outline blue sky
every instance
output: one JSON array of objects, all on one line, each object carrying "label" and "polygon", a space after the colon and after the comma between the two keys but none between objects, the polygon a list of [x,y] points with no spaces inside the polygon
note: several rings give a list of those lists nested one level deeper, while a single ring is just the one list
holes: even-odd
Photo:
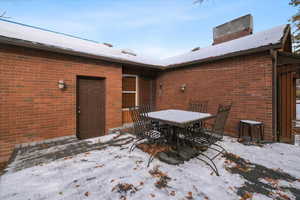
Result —
[{"label": "blue sky", "polygon": [[212,31],[213,27],[240,16],[251,13],[254,18],[254,32],[261,31],[279,25],[287,23],[290,16],[296,13],[296,9],[288,5],[289,0],[208,0],[202,4],[194,4],[192,0],[0,0],[0,11],[6,11],[11,20],[60,32],[66,33],[100,42],[108,42],[119,48],[125,48],[134,50],[135,52],[157,57],[166,57],[176,55],[184,52],[196,47],[204,47],[212,44]]}]

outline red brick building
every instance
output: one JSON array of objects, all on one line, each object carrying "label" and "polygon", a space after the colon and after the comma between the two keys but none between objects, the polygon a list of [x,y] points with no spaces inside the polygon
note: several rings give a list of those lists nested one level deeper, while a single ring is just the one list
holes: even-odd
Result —
[{"label": "red brick building", "polygon": [[[173,108],[185,109],[190,99],[209,100],[208,112],[216,113],[218,104],[234,103],[226,128],[226,133],[237,136],[239,119],[250,119],[263,121],[265,125],[265,138],[272,141],[278,140],[291,141],[291,122],[295,115],[295,78],[297,78],[299,58],[291,54],[291,40],[290,29],[288,25],[280,26],[258,33],[252,34],[252,17],[249,25],[231,32],[214,34],[215,44],[203,49],[197,48],[183,55],[164,60],[148,59],[128,50],[121,50],[113,48],[110,44],[102,44],[59,33],[4,20],[0,21],[0,162],[7,160],[16,144],[70,135],[76,135],[81,138],[91,137],[106,134],[113,128],[121,127],[130,121],[127,108],[131,106],[146,103],[152,103],[156,105],[156,109]],[[180,89],[183,84],[187,87],[183,93]]]}]

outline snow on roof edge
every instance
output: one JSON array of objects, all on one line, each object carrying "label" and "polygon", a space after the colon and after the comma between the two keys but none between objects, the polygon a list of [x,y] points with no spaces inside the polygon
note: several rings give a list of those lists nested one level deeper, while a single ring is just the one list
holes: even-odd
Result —
[{"label": "snow on roof edge", "polygon": [[[237,52],[243,52],[248,50],[266,47],[272,48],[274,45],[282,43],[282,39],[285,35],[289,26],[288,24],[279,26],[247,36],[204,48],[194,52],[190,52],[180,55],[160,60],[158,59],[149,59],[144,56],[124,54],[121,49],[116,49],[91,40],[85,39],[67,34],[57,32],[45,29],[24,24],[3,19],[0,19],[0,40],[4,38],[8,41],[14,41],[15,45],[23,42],[32,43],[32,48],[46,47],[49,51],[57,49],[62,51],[73,53],[77,55],[80,54],[87,57],[92,57],[100,59],[129,64],[146,66],[152,68],[169,68],[180,65],[186,65],[190,63],[200,62],[204,60],[209,60],[231,54]],[[48,36],[48,38],[44,40],[43,36]]]},{"label": "snow on roof edge", "polygon": [[225,56],[240,52],[249,52],[250,50],[276,47],[276,46],[281,44],[284,37],[290,29],[290,27],[287,23],[283,25],[277,26],[260,32],[239,38],[225,42],[198,49],[200,50],[189,52],[176,56],[170,57],[164,60],[164,63],[167,68],[170,68],[174,66],[182,65],[186,65],[192,63],[210,60],[220,57],[225,57]]}]

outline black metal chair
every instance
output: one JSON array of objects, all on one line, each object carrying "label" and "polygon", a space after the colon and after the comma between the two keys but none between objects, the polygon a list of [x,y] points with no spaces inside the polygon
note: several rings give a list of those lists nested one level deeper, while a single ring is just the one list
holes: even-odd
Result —
[{"label": "black metal chair", "polygon": [[[130,148],[130,152],[134,150],[139,142],[143,140],[147,140],[149,142],[147,143],[158,144],[163,144],[165,141],[165,136],[158,130],[160,129],[154,127],[152,122],[148,117],[149,105],[144,105],[146,106],[138,106],[130,108],[129,109],[130,113],[133,123],[133,130],[138,140],[134,142]],[[148,166],[154,158],[154,155],[150,155],[150,156],[147,167]]]},{"label": "black metal chair", "polygon": [[[203,101],[191,100],[189,101],[188,110],[190,111],[203,113],[207,113],[208,105],[208,101]],[[191,129],[195,129],[203,127],[203,123],[204,122],[200,121],[196,123],[195,123],[190,127]]]},{"label": "black metal chair", "polygon": [[199,112],[206,113],[207,111],[208,105],[208,101],[202,101],[190,100],[189,103],[188,110],[190,111]]},{"label": "black metal chair", "polygon": [[[211,158],[204,154],[205,153],[199,153],[205,158],[209,160],[207,161],[198,157],[196,158],[204,162],[210,166],[217,175],[219,175],[218,170],[216,166],[213,161],[216,157],[227,152],[226,151],[221,145],[215,143],[218,141],[222,140],[227,119],[232,106],[232,104],[224,106],[225,105],[219,105],[217,113],[215,116],[215,119],[213,124],[211,128],[204,128],[199,130],[201,131],[194,132],[190,132],[190,137],[192,142],[196,143],[199,146],[205,147],[214,150],[218,152],[218,153]],[[215,147],[211,146],[216,146],[216,149]]]},{"label": "black metal chair", "polygon": [[212,127],[207,127],[204,129],[204,134],[207,135],[211,136],[213,137],[208,137],[213,141],[211,142],[215,142],[222,139],[224,134],[224,131],[228,116],[230,112],[232,105],[233,104],[228,104],[230,105],[219,105],[217,113],[215,117],[214,124],[213,122]]},{"label": "black metal chair", "polygon": [[158,121],[150,120],[148,118],[148,114],[149,112],[153,112],[154,110],[154,106],[151,104],[144,104],[140,106],[141,114],[144,119],[147,120],[151,121],[152,125],[152,127],[154,130],[158,130],[159,128],[159,123]]}]

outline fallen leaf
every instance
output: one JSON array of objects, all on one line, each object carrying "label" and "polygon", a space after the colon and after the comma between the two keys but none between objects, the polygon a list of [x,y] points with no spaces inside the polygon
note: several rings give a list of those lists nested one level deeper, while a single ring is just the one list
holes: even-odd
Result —
[{"label": "fallen leaf", "polygon": [[111,182],[114,182],[116,180],[112,179]]},{"label": "fallen leaf", "polygon": [[151,193],[150,195],[153,199],[155,196],[155,195]]},{"label": "fallen leaf", "polygon": [[75,187],[80,187],[80,185],[75,185]]},{"label": "fallen leaf", "polygon": [[175,196],[176,194],[176,192],[175,191],[171,191],[170,194],[171,196]]},{"label": "fallen leaf", "polygon": [[228,187],[228,188],[233,191],[234,191],[234,188],[231,186]]},{"label": "fallen leaf", "polygon": [[188,192],[188,195],[186,197],[187,199],[192,200],[193,199],[193,195],[192,192]]},{"label": "fallen leaf", "polygon": [[84,195],[88,197],[90,194],[89,192],[86,192]]},{"label": "fallen leaf", "polygon": [[144,162],[142,160],[138,160],[134,163],[139,164]]},{"label": "fallen leaf", "polygon": [[140,185],[144,185],[144,182],[140,182]]},{"label": "fallen leaf", "polygon": [[245,200],[250,199],[253,197],[253,194],[248,192],[245,192],[245,193],[241,199],[241,200]]},{"label": "fallen leaf", "polygon": [[242,138],[238,138],[238,140],[237,141],[241,143],[242,142],[244,142],[244,139]]},{"label": "fallen leaf", "polygon": [[279,192],[277,193],[282,199],[286,200],[290,200],[290,198],[285,194],[283,194]]},{"label": "fallen leaf", "polygon": [[124,196],[122,196],[121,195],[120,200],[126,200],[128,199]]},{"label": "fallen leaf", "polygon": [[267,177],[263,178],[269,183],[274,186],[278,184],[279,181],[278,180]]}]

